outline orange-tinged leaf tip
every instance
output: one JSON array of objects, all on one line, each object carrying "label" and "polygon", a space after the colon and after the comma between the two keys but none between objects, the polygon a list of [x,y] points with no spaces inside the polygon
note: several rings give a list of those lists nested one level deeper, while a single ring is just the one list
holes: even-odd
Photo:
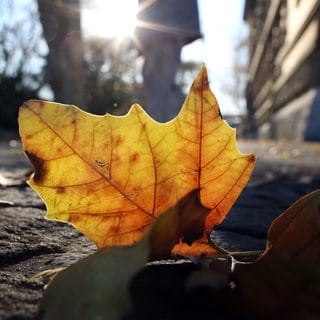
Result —
[{"label": "orange-tinged leaf tip", "polygon": [[182,242],[177,244],[174,248],[173,247],[172,253],[177,255],[188,256],[192,257],[195,256],[199,256],[203,255],[210,256],[219,254],[219,252],[208,243],[206,242],[196,241],[190,245],[187,244]]},{"label": "orange-tinged leaf tip", "polygon": [[201,250],[210,252],[209,245],[200,247],[200,243],[196,244],[194,241],[202,237],[204,230],[204,223],[206,216],[210,213],[210,209],[203,207],[199,200],[199,190],[193,190],[180,200],[172,207],[163,213],[152,226],[150,232],[150,243],[151,245],[150,256],[152,260],[161,259],[167,257],[175,245],[175,254],[183,254],[189,251],[189,255],[197,255]]}]

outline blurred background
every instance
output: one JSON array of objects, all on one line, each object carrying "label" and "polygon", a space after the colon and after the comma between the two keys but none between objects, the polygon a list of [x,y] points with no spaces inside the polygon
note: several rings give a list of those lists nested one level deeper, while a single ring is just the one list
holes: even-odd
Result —
[{"label": "blurred background", "polygon": [[[218,100],[224,118],[233,126],[237,127],[238,136],[252,139],[263,138],[314,141],[320,141],[320,77],[319,40],[320,2],[316,0],[197,0],[201,37],[182,46],[181,62],[171,89],[172,102],[177,104],[187,93],[202,63],[207,65],[211,87]],[[145,58],[134,41],[134,32],[137,21],[136,16],[141,9],[137,0],[1,0],[0,5],[0,130],[17,130],[17,111],[23,101],[37,98],[73,104],[95,114],[125,114],[133,102],[143,102],[143,80],[142,71]]]}]

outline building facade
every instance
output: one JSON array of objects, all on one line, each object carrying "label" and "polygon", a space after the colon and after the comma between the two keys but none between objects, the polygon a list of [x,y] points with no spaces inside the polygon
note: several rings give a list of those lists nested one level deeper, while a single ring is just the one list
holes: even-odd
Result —
[{"label": "building facade", "polygon": [[249,57],[248,80],[246,94],[248,115],[245,131],[248,136],[266,138],[315,141],[320,141],[320,41],[319,37],[320,25],[320,0],[246,0],[244,18],[249,28]]}]

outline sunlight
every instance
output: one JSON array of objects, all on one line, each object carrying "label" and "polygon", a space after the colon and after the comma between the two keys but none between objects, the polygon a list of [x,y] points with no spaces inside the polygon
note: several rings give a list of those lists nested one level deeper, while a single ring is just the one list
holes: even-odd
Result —
[{"label": "sunlight", "polygon": [[111,0],[93,0],[89,1],[83,1],[83,8],[81,14],[83,33],[84,31],[85,36],[112,37],[125,37],[132,36],[136,22],[136,13],[138,9],[138,4],[136,0],[119,0],[115,1]]}]

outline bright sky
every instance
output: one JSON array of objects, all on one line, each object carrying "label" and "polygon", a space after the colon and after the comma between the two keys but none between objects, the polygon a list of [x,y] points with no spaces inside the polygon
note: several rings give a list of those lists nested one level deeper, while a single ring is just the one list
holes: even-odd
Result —
[{"label": "bright sky", "polygon": [[[203,38],[187,46],[183,49],[182,56],[182,60],[193,60],[198,62],[205,63],[208,69],[211,86],[218,100],[223,114],[234,113],[238,113],[238,109],[233,105],[232,101],[220,88],[231,78],[231,70],[234,57],[233,47],[239,39],[245,37],[247,30],[242,18],[243,14],[244,0],[198,0],[200,21]],[[82,11],[82,20],[83,26],[88,35],[97,35],[106,37],[111,36],[127,36],[133,33],[135,22],[135,15],[137,8],[137,0],[85,0],[86,6]]]}]

